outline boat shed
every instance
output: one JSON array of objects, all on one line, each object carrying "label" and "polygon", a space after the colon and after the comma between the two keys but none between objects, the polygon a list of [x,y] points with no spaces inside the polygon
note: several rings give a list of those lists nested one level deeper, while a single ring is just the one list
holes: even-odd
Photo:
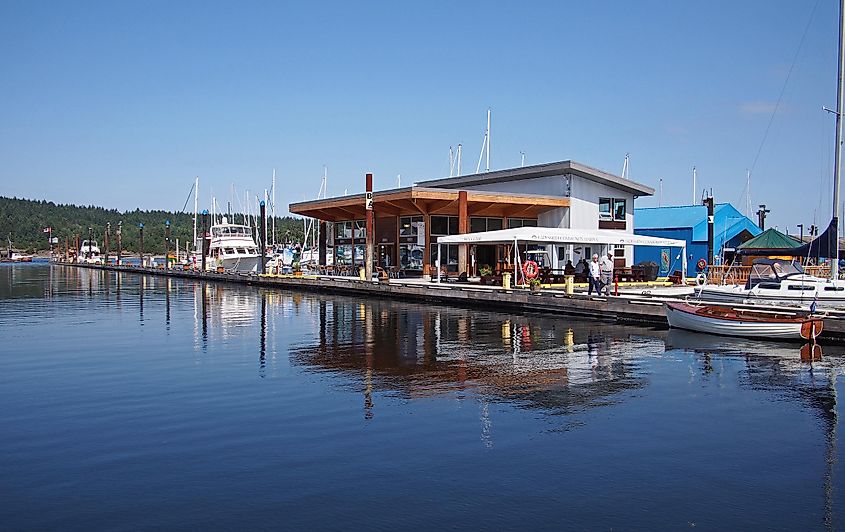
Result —
[{"label": "boat shed", "polygon": [[[707,260],[707,207],[703,205],[687,205],[650,208],[636,208],[635,213],[635,233],[639,235],[685,240],[687,244],[687,259],[689,264],[695,264],[701,259]],[[738,246],[762,232],[756,224],[729,203],[722,203],[714,205],[714,260],[716,264],[729,263],[734,255]],[[658,248],[637,246],[634,253],[634,263],[652,261],[658,264],[659,275],[667,275],[678,268],[671,253]]]}]

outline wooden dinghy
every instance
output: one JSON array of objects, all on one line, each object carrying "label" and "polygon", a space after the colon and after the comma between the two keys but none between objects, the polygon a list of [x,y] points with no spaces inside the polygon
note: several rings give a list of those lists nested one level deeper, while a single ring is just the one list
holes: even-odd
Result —
[{"label": "wooden dinghy", "polygon": [[717,335],[783,340],[814,340],[823,331],[823,319],[797,315],[793,313],[738,309],[727,306],[709,305],[694,305],[666,302],[666,314],[670,327]]}]

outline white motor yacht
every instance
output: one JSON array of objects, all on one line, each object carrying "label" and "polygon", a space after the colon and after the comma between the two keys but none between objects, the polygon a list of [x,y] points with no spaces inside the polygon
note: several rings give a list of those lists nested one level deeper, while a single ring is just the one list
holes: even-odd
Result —
[{"label": "white motor yacht", "polygon": [[78,262],[82,263],[93,264],[101,263],[100,249],[95,240],[83,240],[80,246],[78,257]]},{"label": "white motor yacht", "polygon": [[210,232],[209,259],[206,266],[211,269],[222,267],[227,271],[242,272],[256,272],[260,271],[261,258],[258,247],[253,238],[252,228],[242,225],[228,223],[227,217],[223,217],[222,223],[213,225]]},{"label": "white motor yacht", "polygon": [[699,300],[711,302],[748,303],[759,303],[808,307],[814,303],[821,308],[845,308],[845,281],[820,278],[806,274],[800,264],[788,260],[766,259],[758,259],[753,263],[748,281],[743,285],[715,285],[705,284],[696,288],[695,293]]}]

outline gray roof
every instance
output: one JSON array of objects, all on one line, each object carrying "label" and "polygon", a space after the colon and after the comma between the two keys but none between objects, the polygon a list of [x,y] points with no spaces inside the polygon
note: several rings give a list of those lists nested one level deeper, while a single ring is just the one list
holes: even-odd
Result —
[{"label": "gray roof", "polygon": [[571,174],[632,193],[637,196],[649,196],[654,194],[655,190],[645,185],[582,164],[574,161],[563,161],[488,172],[455,177],[437,179],[418,182],[419,185],[427,187],[452,188],[462,188],[466,186],[504,182],[567,174]]}]

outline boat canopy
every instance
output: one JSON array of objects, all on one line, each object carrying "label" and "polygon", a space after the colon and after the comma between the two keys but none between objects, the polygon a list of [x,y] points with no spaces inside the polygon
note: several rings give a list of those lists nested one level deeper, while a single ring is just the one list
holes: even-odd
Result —
[{"label": "boat canopy", "polygon": [[[437,237],[438,251],[438,266],[440,262],[442,244],[461,244],[480,245],[496,244],[507,245],[530,244],[562,244],[585,245],[623,245],[646,246],[682,249],[682,275],[686,277],[686,241],[633,234],[612,230],[584,230],[565,228],[531,227],[522,227],[507,229]],[[514,262],[519,262],[517,254]]]},{"label": "boat canopy", "polygon": [[583,230],[563,228],[528,227],[516,228],[437,237],[438,244],[512,244],[516,241],[522,243],[574,244],[579,245],[627,245],[686,248],[686,240],[670,239],[639,235],[612,230]]}]

